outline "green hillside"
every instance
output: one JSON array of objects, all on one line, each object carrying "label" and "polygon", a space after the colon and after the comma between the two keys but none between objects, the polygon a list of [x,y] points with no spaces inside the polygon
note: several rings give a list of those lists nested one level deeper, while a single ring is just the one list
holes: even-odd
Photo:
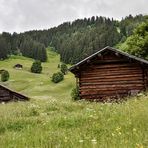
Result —
[{"label": "green hillside", "polygon": [[[75,84],[74,76],[70,73],[66,75],[64,81],[57,84],[53,84],[50,79],[51,75],[55,72],[59,70],[57,67],[60,61],[59,59],[59,55],[48,50],[48,62],[43,63],[43,74],[31,74],[30,69],[33,59],[26,58],[19,56],[14,56],[4,61],[0,61],[0,69],[5,69],[9,71],[11,76],[9,81],[3,84],[17,91],[25,94],[31,98],[31,100],[27,102],[16,102],[5,104],[0,104],[0,148],[80,148],[144,148],[148,147],[148,106],[148,98],[147,94],[141,94],[136,98],[132,98],[127,101],[120,104],[115,104],[104,103],[106,104],[81,101],[75,102],[71,100],[70,93]],[[24,66],[23,70],[17,70],[12,67],[18,63],[22,64]]]},{"label": "green hillside", "polygon": [[[8,59],[4,61],[0,61],[0,69],[5,69],[9,71],[10,73],[10,81],[2,84],[5,85],[17,91],[27,95],[28,96],[32,98],[34,98],[45,99],[43,98],[49,99],[52,97],[56,97],[60,99],[61,97],[65,97],[68,98],[68,97],[70,93],[69,93],[74,85],[75,81],[74,80],[74,76],[71,74],[66,75],[64,81],[58,84],[53,84],[55,83],[51,82],[51,78],[52,74],[60,70],[59,68],[58,70],[58,64],[60,63],[60,59],[59,55],[54,52],[50,51],[48,51],[48,62],[44,63],[42,63],[43,69],[42,74],[34,74],[30,72],[30,69],[33,62],[33,60],[31,59],[19,56],[12,56]],[[23,70],[17,70],[13,68],[14,65],[19,63],[23,65]]]}]

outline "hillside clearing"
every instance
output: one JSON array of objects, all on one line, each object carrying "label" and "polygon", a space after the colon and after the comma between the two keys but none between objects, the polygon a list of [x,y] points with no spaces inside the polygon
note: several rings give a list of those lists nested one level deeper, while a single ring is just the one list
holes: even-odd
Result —
[{"label": "hillside clearing", "polygon": [[[0,69],[4,69],[8,70],[10,74],[10,81],[2,84],[13,89],[30,97],[31,98],[36,98],[41,99],[55,97],[61,99],[59,98],[63,97],[67,98],[67,102],[69,100],[70,92],[73,87],[75,83],[75,81],[73,76],[70,72],[67,76],[66,74],[64,81],[60,83],[56,84],[55,85],[52,81],[51,83],[51,78],[52,74],[60,70],[60,69],[57,68],[59,63],[60,63],[59,56],[59,55],[54,52],[50,51],[48,51],[48,62],[44,63],[42,63],[43,69],[43,70],[42,74],[34,74],[30,72],[30,69],[32,64],[34,60],[32,59],[27,58],[19,56],[12,56],[11,58],[4,61],[0,61]],[[23,69],[21,70],[14,69],[13,66],[16,64],[21,64],[23,65]]]}]

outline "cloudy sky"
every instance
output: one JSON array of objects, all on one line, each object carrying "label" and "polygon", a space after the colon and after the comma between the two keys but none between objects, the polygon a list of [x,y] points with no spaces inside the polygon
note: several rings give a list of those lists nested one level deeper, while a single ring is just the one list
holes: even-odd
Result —
[{"label": "cloudy sky", "polygon": [[139,14],[148,14],[148,0],[0,0],[0,32],[4,31],[11,32],[21,32],[34,29],[44,29],[59,25],[61,23],[66,21],[70,21],[74,20],[78,18],[90,17],[94,15],[112,17],[110,18],[120,19],[130,14],[134,15]]}]

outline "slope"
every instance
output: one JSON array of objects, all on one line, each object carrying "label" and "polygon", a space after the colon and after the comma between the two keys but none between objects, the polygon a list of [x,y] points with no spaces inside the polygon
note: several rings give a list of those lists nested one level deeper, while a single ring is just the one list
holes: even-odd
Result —
[{"label": "slope", "polygon": [[[32,98],[45,99],[49,99],[53,97],[59,98],[63,97],[66,98],[70,98],[68,97],[69,95],[71,90],[74,85],[74,78],[70,72],[67,76],[66,74],[64,81],[58,84],[53,84],[55,83],[51,82],[51,77],[53,73],[58,71],[61,70],[57,68],[59,63],[60,63],[60,56],[56,53],[48,49],[48,62],[42,63],[43,69],[43,70],[42,74],[34,74],[30,72],[30,68],[33,62],[33,60],[29,58],[27,58],[20,56],[12,56],[8,59],[3,61],[0,61],[0,69],[5,69],[9,71],[10,75],[10,79],[8,82],[2,83],[2,84],[15,90],[19,92],[23,93]],[[23,65],[23,69],[21,70],[17,70],[13,68],[14,65],[19,63]]]}]

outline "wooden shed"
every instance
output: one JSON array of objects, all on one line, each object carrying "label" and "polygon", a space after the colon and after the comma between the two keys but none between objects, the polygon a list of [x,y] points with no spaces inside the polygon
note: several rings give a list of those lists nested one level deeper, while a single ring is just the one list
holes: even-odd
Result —
[{"label": "wooden shed", "polygon": [[8,88],[2,85],[0,85],[0,104],[2,102],[17,101],[22,101],[29,100],[29,98],[21,94],[11,90]]},{"label": "wooden shed", "polygon": [[17,64],[13,66],[13,68],[18,69],[23,69],[23,65],[19,64]]},{"label": "wooden shed", "polygon": [[142,91],[145,91],[148,86],[148,61],[145,60],[126,53],[117,49],[109,47],[105,47],[104,49],[100,50],[92,55],[88,57],[71,67],[70,70],[74,75],[75,73],[76,81],[77,85],[79,89],[80,98],[83,99],[94,100],[98,101],[117,100],[125,97],[131,95],[135,95]]}]

